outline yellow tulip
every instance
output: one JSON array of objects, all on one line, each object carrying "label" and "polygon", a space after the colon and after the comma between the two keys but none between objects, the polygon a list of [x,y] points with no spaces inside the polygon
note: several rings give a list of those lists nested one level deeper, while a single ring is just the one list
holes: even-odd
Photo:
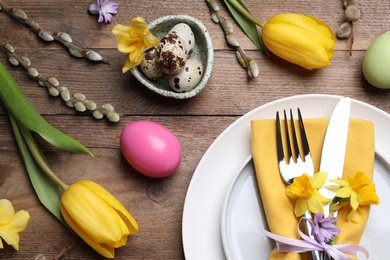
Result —
[{"label": "yellow tulip", "polygon": [[317,18],[310,16],[288,13],[290,14],[280,14],[272,17],[262,26],[262,39],[266,47],[273,53],[281,58],[310,70],[315,69],[322,68],[330,65],[330,60],[333,55],[333,50],[336,40],[334,33],[329,26]]},{"label": "yellow tulip", "polygon": [[112,32],[116,38],[118,42],[118,46],[117,47],[119,51],[125,53],[129,53],[128,57],[122,70],[123,74],[129,70],[134,67],[139,65],[142,61],[145,54],[145,51],[159,44],[159,40],[148,30],[144,18],[140,17],[136,17],[131,21],[129,26],[118,24],[114,26]]},{"label": "yellow tulip", "polygon": [[82,239],[99,253],[107,258],[114,258],[114,249],[126,245],[128,234],[135,234],[138,230],[138,225],[135,220],[125,208],[113,195],[96,183],[91,181],[84,180],[75,183],[67,187],[61,198],[61,211],[65,220],[68,224]]},{"label": "yellow tulip", "polygon": [[[9,200],[5,199],[0,199],[0,237],[8,244],[12,246],[17,250],[19,249],[19,235],[18,233],[24,230],[30,218],[30,216],[28,212],[24,210],[18,211],[16,215],[12,204]],[[0,248],[3,248],[3,244],[0,238]]]}]

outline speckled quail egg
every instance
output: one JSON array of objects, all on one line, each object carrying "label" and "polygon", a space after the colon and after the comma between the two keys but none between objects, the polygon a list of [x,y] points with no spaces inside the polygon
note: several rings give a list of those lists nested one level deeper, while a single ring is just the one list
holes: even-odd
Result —
[{"label": "speckled quail egg", "polygon": [[201,80],[203,75],[203,64],[198,60],[192,59],[188,59],[186,63],[184,68],[178,74],[174,75],[170,75],[168,81],[171,88],[177,92],[184,92],[189,91],[196,87]]},{"label": "speckled quail egg", "polygon": [[161,67],[162,72],[165,74],[177,74],[182,70],[185,65],[187,58],[187,51],[185,46],[184,41],[181,37],[175,34],[171,33],[165,36],[161,39],[157,49],[156,58],[157,56],[157,61]]},{"label": "speckled quail egg", "polygon": [[195,37],[193,32],[191,28],[188,24],[184,23],[178,23],[180,24],[176,24],[169,32],[169,33],[173,33],[177,35],[183,39],[187,50],[187,54],[189,57],[192,53],[195,45]]},{"label": "speckled quail egg", "polygon": [[163,76],[163,74],[161,68],[159,64],[156,60],[156,49],[154,48],[150,48],[152,49],[148,49],[145,53],[145,55],[140,65],[139,66],[141,70],[145,75],[147,77],[152,80],[155,80]]}]

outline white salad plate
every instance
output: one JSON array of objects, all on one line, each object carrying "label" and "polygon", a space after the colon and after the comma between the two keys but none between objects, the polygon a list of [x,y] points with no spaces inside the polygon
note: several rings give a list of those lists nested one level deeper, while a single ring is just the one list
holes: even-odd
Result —
[{"label": "white salad plate", "polygon": [[[280,99],[261,106],[249,112],[237,120],[222,132],[220,136],[215,140],[206,152],[196,168],[188,189],[183,210],[182,235],[184,253],[187,260],[198,259],[206,260],[233,259],[259,259],[266,258],[274,245],[259,233],[256,227],[267,228],[265,222],[255,184],[254,170],[251,166],[251,137],[250,120],[274,118],[276,111],[286,109],[299,107],[305,118],[329,117],[341,96],[314,94],[307,94]],[[381,202],[379,206],[373,206],[368,223],[361,244],[369,250],[371,259],[384,259],[388,254],[385,243],[390,240],[390,229],[386,219],[390,212],[390,175],[389,171],[390,153],[390,140],[388,132],[390,128],[390,115],[383,111],[369,104],[356,100],[352,100],[351,117],[362,118],[373,121],[375,128],[375,144],[376,156],[374,181],[377,187],[377,192]],[[246,196],[250,199],[244,204],[239,202]],[[221,219],[223,223],[221,230]]]}]

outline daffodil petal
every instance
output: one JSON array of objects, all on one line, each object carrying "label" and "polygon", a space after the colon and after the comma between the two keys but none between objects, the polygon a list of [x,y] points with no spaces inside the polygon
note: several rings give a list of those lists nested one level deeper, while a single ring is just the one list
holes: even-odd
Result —
[{"label": "daffodil petal", "polygon": [[297,216],[298,217],[303,215],[308,209],[307,200],[302,198],[299,198],[296,202],[295,208],[294,210],[295,216]]},{"label": "daffodil petal", "polygon": [[311,182],[312,186],[318,189],[322,187],[325,183],[327,179],[328,175],[326,172],[318,172],[316,173],[315,173],[311,180]]},{"label": "daffodil petal", "polygon": [[0,236],[7,244],[12,246],[16,250],[20,249],[19,248],[19,234],[15,231],[13,229],[7,228],[5,229],[0,229]]},{"label": "daffodil petal", "polygon": [[310,212],[315,213],[321,213],[325,212],[323,210],[323,204],[318,200],[314,198],[310,198],[309,200],[308,198],[308,208]]},{"label": "daffodil petal", "polygon": [[336,192],[336,196],[342,198],[347,198],[351,196],[352,189],[348,186],[344,187],[340,189]]},{"label": "daffodil petal", "polygon": [[14,209],[11,202],[10,201],[5,199],[1,199],[0,202],[0,225],[2,225],[10,221],[15,213],[14,214]]},{"label": "daffodil petal", "polygon": [[11,222],[11,225],[19,232],[23,231],[26,227],[30,218],[30,216],[28,212],[24,210],[20,210],[22,211],[18,211],[14,216]]},{"label": "daffodil petal", "polygon": [[356,210],[358,208],[359,204],[359,199],[357,193],[353,192],[351,192],[350,201],[350,202],[352,209]]}]

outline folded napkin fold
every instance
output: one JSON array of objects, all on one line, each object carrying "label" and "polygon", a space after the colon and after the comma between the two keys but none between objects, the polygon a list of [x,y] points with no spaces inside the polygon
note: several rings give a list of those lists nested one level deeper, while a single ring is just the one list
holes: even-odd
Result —
[{"label": "folded napkin fold", "polygon": [[[258,184],[265,213],[270,231],[278,235],[298,239],[297,225],[300,218],[296,218],[294,214],[295,201],[287,197],[285,191],[286,185],[280,176],[277,157],[275,120],[255,120],[251,122],[252,140],[252,151]],[[344,170],[344,175],[353,176],[360,171],[366,174],[371,181],[373,176],[375,151],[374,144],[374,127],[372,122],[360,119],[351,119],[350,121]],[[336,244],[359,244],[362,235],[369,215],[369,206],[362,208],[364,220],[359,223],[355,223],[347,220],[350,209],[341,209],[339,212],[337,225],[341,230],[340,234],[336,237]],[[314,164],[315,172],[319,171],[323,142],[329,120],[328,118],[320,118],[316,119],[308,119],[304,120],[305,128]],[[283,253],[273,250],[269,258],[273,260],[287,259],[292,260],[309,259],[309,254]]]}]

